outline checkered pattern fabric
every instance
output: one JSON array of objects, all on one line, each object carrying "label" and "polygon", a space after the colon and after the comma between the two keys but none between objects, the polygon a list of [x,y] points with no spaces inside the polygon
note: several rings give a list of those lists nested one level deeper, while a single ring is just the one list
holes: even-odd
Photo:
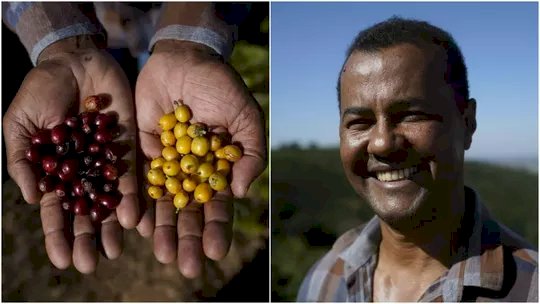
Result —
[{"label": "checkered pattern fabric", "polygon": [[[457,261],[425,291],[419,300],[421,302],[454,302],[469,301],[538,302],[538,270],[537,263],[538,253],[526,241],[506,227],[493,219],[474,191],[466,187],[468,207],[465,216],[469,224],[464,224],[466,240],[458,251]],[[379,217],[374,217],[364,226],[350,230],[338,239],[331,250],[311,268],[304,280],[297,296],[298,302],[368,302],[373,301],[372,281],[377,262],[378,249],[381,239]]]}]

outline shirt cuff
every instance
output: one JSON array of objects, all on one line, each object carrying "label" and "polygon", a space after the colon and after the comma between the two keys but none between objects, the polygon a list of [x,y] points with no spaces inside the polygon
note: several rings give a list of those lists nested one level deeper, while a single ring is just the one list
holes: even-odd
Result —
[{"label": "shirt cuff", "polygon": [[54,43],[60,40],[71,37],[75,36],[84,35],[91,35],[99,33],[99,31],[94,24],[90,23],[78,23],[57,30],[48,34],[32,46],[30,56],[32,62],[36,67],[38,58],[41,53],[45,48]]},{"label": "shirt cuff", "polygon": [[194,26],[182,25],[169,25],[157,31],[152,38],[149,45],[149,51],[152,51],[154,44],[160,40],[169,39],[181,40],[194,42],[203,44],[213,49],[227,60],[232,53],[234,44],[233,41],[229,41],[225,38],[213,31],[207,28]]}]

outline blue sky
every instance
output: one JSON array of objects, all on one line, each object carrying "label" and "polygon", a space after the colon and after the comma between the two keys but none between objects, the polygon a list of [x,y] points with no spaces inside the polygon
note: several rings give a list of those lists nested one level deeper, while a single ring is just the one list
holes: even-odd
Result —
[{"label": "blue sky", "polygon": [[303,146],[313,142],[321,146],[337,146],[339,141],[338,132],[339,118],[336,95],[336,83],[339,70],[345,58],[345,51],[360,30],[395,15],[407,18],[422,19],[451,33],[462,50],[468,68],[470,93],[477,101],[477,114],[478,128],[475,134],[472,147],[465,155],[469,158],[534,157],[538,155],[538,3],[442,3],[371,2],[361,3],[296,3],[272,2],[271,7],[271,142],[273,149],[285,143],[297,142]]}]

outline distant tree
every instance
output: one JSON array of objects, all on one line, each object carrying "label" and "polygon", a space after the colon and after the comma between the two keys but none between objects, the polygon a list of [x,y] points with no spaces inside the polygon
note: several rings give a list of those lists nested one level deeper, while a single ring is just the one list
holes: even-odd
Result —
[{"label": "distant tree", "polygon": [[282,144],[282,145],[280,149],[283,150],[289,150],[298,151],[302,150],[302,149],[299,143],[295,142],[288,142],[290,143],[286,143]]}]

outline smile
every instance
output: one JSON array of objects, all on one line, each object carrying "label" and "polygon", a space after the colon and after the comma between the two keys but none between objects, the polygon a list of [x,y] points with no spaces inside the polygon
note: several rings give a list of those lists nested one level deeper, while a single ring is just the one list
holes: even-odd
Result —
[{"label": "smile", "polygon": [[418,172],[418,168],[416,167],[412,167],[403,169],[396,170],[392,170],[375,172],[375,175],[378,180],[385,182],[389,182],[403,180],[408,178]]}]

